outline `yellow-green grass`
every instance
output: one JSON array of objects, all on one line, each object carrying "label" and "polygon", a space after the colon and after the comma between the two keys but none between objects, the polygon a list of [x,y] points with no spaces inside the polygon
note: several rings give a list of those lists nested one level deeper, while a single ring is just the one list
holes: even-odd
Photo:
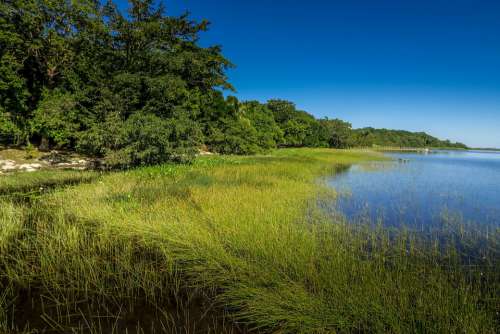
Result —
[{"label": "yellow-green grass", "polygon": [[[392,238],[386,230],[354,227],[330,216],[317,205],[334,197],[334,191],[326,187],[321,177],[332,175],[346,165],[384,157],[368,152],[316,149],[278,150],[269,155],[252,157],[202,157],[192,165],[166,165],[104,175],[96,181],[49,193],[27,206],[1,202],[0,228],[0,282],[5,290],[0,296],[0,328],[8,329],[16,326],[25,331],[45,328],[57,332],[136,332],[140,333],[167,332],[179,333],[230,332],[326,333],[371,332],[376,333],[443,332],[494,333],[496,328],[494,306],[495,284],[482,281],[479,273],[464,270],[454,261],[452,249],[442,254],[424,246],[407,232]],[[31,316],[22,316],[28,309]]]},{"label": "yellow-green grass", "polygon": [[32,156],[25,150],[11,148],[7,148],[3,147],[0,144],[0,160],[10,160],[14,161],[18,163],[27,163],[34,162],[36,159],[40,154],[37,150],[33,150],[31,153]]},{"label": "yellow-green grass", "polygon": [[98,178],[101,174],[94,172],[88,172],[65,170],[66,171],[50,170],[44,170],[46,171],[28,172],[17,172],[0,175],[0,199],[11,199],[14,197],[21,198],[25,198],[42,194],[52,189],[69,185],[73,185],[85,182],[90,182]]}]

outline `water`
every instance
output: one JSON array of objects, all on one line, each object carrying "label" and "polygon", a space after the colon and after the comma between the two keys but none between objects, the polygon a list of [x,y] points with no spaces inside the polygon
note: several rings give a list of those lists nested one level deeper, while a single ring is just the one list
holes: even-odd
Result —
[{"label": "water", "polygon": [[345,172],[328,181],[339,193],[336,205],[337,210],[344,214],[350,221],[366,220],[383,222],[384,225],[397,227],[403,225],[420,229],[451,221],[476,224],[483,227],[487,226],[500,227],[500,152],[472,151],[436,151],[429,154],[408,153],[388,154],[395,160],[387,162],[377,162],[352,166]]}]

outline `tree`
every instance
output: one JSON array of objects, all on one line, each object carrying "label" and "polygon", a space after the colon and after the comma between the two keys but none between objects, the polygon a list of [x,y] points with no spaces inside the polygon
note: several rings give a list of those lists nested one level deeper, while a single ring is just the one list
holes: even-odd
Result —
[{"label": "tree", "polygon": [[229,96],[225,101],[221,94],[214,104],[212,109],[208,109],[209,112],[204,112],[204,118],[201,119],[201,123],[205,125],[206,144],[210,150],[218,153],[233,154],[254,154],[262,151],[262,147],[259,140],[259,134],[249,118],[246,117],[245,112],[246,108],[241,106],[239,102],[235,97]]},{"label": "tree", "polygon": [[259,147],[265,150],[276,148],[281,143],[284,141],[284,135],[282,130],[276,122],[271,111],[267,106],[256,101],[248,101],[250,102],[245,102],[240,105],[240,110],[244,117],[250,120],[252,126],[255,128]]},{"label": "tree", "polygon": [[370,127],[366,128],[358,129],[352,131],[352,145],[368,147],[371,146],[407,147],[421,148],[430,147],[462,148],[467,148],[467,146],[461,143],[452,143],[448,140],[444,141],[438,139],[423,132],[418,132],[416,133],[400,130],[376,129]]},{"label": "tree", "polygon": [[225,97],[224,90],[233,90],[225,72],[233,65],[223,56],[220,46],[202,47],[199,42],[200,34],[208,29],[209,24],[206,20],[194,21],[186,14],[176,17],[167,15],[164,7],[153,0],[130,0],[128,15],[123,14],[112,1],[90,0],[9,0],[0,2],[0,142],[4,144],[47,144],[52,147],[73,150],[103,158],[109,166],[125,167],[173,161],[190,161],[203,145],[215,152],[234,154],[252,154],[279,147],[347,147],[355,145],[444,146],[463,145],[441,141],[424,133],[368,129],[352,130],[349,124],[339,120],[317,120],[313,115],[297,109],[293,102],[275,99],[263,104],[254,101],[241,103],[234,97]]},{"label": "tree", "polygon": [[352,127],[350,123],[343,121],[339,119],[330,119],[326,118],[319,121],[323,128],[325,129],[324,132],[326,136],[325,139],[328,146],[334,148],[347,148],[352,146]]},{"label": "tree", "polygon": [[318,121],[311,115],[306,112],[297,110],[295,105],[291,102],[283,100],[276,100],[278,99],[268,101],[267,106],[272,112],[276,122],[283,132],[283,140],[281,144],[283,146],[297,147],[304,146],[316,146],[316,142],[313,140],[308,142],[308,138],[314,134],[314,128]]},{"label": "tree", "polygon": [[48,139],[53,144],[60,148],[74,144],[79,128],[80,121],[79,118],[79,113],[76,100],[72,94],[57,89],[52,91],[46,90],[42,95],[42,97],[36,109],[33,113],[33,117],[30,124],[31,134],[39,137]]}]

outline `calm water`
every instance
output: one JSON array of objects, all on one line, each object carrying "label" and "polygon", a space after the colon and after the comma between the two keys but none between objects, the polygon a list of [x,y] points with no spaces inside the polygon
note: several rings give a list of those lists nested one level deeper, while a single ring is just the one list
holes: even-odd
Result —
[{"label": "calm water", "polygon": [[365,165],[355,165],[345,172],[328,181],[340,194],[336,204],[337,209],[352,221],[361,220],[381,221],[388,226],[397,226],[404,225],[421,229],[447,221],[472,222],[483,225],[500,226],[500,152],[464,151],[439,151],[428,154],[407,153],[403,154],[388,154],[396,160],[388,162],[376,162]]}]

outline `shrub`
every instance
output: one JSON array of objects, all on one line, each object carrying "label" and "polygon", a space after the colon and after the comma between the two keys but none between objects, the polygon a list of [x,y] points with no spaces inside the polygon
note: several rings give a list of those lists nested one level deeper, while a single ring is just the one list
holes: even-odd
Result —
[{"label": "shrub", "polygon": [[0,143],[19,143],[22,136],[22,132],[14,122],[12,122],[8,114],[0,107]]},{"label": "shrub", "polygon": [[220,119],[219,126],[210,128],[207,140],[208,147],[213,151],[224,154],[235,154],[240,155],[257,153],[261,151],[258,141],[258,133],[249,120],[243,117],[237,116]]},{"label": "shrub", "polygon": [[176,113],[173,118],[163,119],[155,115],[142,112],[137,112],[124,121],[115,113],[109,116],[105,122],[83,133],[79,140],[78,148],[81,152],[104,157],[106,165],[111,168],[121,168],[145,165],[150,165],[168,162],[190,162],[195,156],[201,143],[202,135],[197,125],[181,112]]},{"label": "shrub", "polygon": [[59,147],[69,145],[75,138],[75,136],[80,127],[78,119],[79,112],[77,108],[77,103],[74,97],[69,93],[57,90],[53,91],[45,91],[38,107],[34,113],[34,117],[31,122],[32,133],[47,139],[54,143]]}]

